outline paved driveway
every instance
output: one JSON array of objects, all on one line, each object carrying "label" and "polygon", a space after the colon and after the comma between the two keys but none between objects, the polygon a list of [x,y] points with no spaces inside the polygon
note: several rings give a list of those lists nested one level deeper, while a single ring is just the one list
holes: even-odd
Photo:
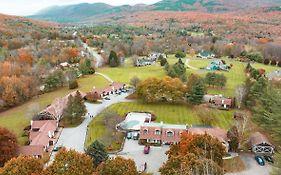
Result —
[{"label": "paved driveway", "polygon": [[[86,136],[87,127],[93,118],[90,118],[90,117],[86,115],[84,120],[82,124],[77,127],[73,128],[64,128],[59,139],[57,143],[57,145],[61,145],[69,149],[73,149],[80,152],[84,152],[84,143]],[[127,93],[123,93],[120,95],[112,95],[110,96],[111,100],[106,100],[101,104],[97,104],[85,103],[86,106],[89,113],[95,117],[106,108],[115,103],[124,102],[130,101],[125,99],[125,97],[129,95]]]},{"label": "paved driveway", "polygon": [[246,167],[246,170],[238,173],[228,173],[225,175],[269,175],[272,168],[271,165],[270,166],[268,162],[264,162],[266,163],[265,166],[261,166],[257,164],[256,160],[254,159],[254,155],[252,154],[240,154],[240,156],[244,163]]},{"label": "paved driveway", "polygon": [[[147,172],[151,172],[155,175],[159,175],[160,174],[158,171],[162,164],[167,161],[168,157],[165,153],[168,149],[169,151],[169,146],[165,145],[161,147],[151,147],[150,152],[149,154],[145,154],[143,153],[144,147],[143,145],[139,145],[137,140],[129,140],[127,139],[124,145],[124,148],[122,152],[118,153],[118,155],[123,157],[125,158],[129,158],[134,160],[139,171],[140,169],[141,171],[141,167],[146,161],[147,163]],[[117,155],[112,155],[115,156]]]}]

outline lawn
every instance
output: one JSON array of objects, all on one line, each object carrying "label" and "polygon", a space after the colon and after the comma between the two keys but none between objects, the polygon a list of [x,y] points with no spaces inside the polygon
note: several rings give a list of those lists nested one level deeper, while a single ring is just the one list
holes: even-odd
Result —
[{"label": "lawn", "polygon": [[[1,113],[0,114],[0,126],[8,128],[16,134],[21,144],[24,144],[27,138],[22,136],[24,127],[28,126],[33,115],[34,114],[40,111],[46,107],[48,105],[52,103],[52,101],[59,97],[62,97],[75,90],[70,90],[66,87],[55,90],[55,91],[41,95],[37,97],[35,97],[29,101],[19,106],[12,108]],[[91,90],[93,86],[99,87],[103,87],[109,83],[102,77],[98,75],[90,75],[92,76],[87,76],[78,80],[79,84],[79,89],[85,92]]]},{"label": "lawn", "polygon": [[[147,104],[140,102],[127,102],[123,103],[118,103],[111,106],[105,110],[116,111],[120,116],[124,117],[126,113],[134,111],[151,112],[157,116],[156,122],[160,122],[162,121],[166,123],[177,124],[185,124],[189,125],[196,124],[202,124],[199,118],[196,110],[194,107],[186,105],[160,104]],[[95,140],[97,139],[100,140],[102,139],[106,132],[106,128],[103,123],[103,115],[102,113],[96,117],[89,125],[89,127],[86,146],[87,146]],[[212,112],[215,113],[216,123],[214,123],[214,127],[219,127],[227,129],[231,126],[232,122],[233,115],[233,111],[223,111],[214,109]]]},{"label": "lawn", "polygon": [[[208,88],[208,93],[211,94],[221,94],[225,96],[232,96],[232,98],[235,94],[235,88],[239,85],[245,82],[246,76],[244,70],[246,66],[246,64],[244,63],[238,62],[234,60],[226,59],[224,59],[228,65],[232,64],[233,66],[229,72],[221,71],[215,71],[218,73],[223,73],[227,78],[227,82],[226,87],[222,89],[218,88]],[[189,63],[190,65],[194,67],[201,68],[206,67],[211,61],[212,60],[195,59],[191,59]],[[197,71],[189,69],[188,72],[191,73],[195,73],[201,75],[203,78],[207,73],[208,71],[203,70],[199,70]]]}]

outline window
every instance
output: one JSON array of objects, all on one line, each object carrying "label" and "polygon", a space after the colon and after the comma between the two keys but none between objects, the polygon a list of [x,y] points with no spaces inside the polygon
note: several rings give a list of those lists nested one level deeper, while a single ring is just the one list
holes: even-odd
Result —
[{"label": "window", "polygon": [[174,136],[174,133],[172,131],[168,131],[167,134],[168,137],[170,137]]},{"label": "window", "polygon": [[143,131],[144,135],[147,135],[148,133],[148,129],[144,129]]},{"label": "window", "polygon": [[161,131],[157,129],[155,131],[155,135],[161,135]]}]

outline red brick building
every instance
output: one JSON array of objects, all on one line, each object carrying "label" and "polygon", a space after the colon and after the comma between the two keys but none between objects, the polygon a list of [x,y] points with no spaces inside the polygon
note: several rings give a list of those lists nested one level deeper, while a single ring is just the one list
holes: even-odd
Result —
[{"label": "red brick building", "polygon": [[187,128],[186,125],[165,124],[163,124],[165,123],[145,123],[141,126],[140,133],[140,140],[146,140],[147,143],[169,144],[174,144],[179,142],[180,140],[181,133],[186,132],[187,132]]}]

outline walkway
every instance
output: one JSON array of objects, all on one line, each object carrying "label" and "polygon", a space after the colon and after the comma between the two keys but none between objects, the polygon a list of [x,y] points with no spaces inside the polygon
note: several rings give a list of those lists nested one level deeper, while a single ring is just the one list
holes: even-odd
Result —
[{"label": "walkway", "polygon": [[95,74],[102,76],[111,83],[115,82],[108,76],[104,74],[99,72],[95,72]]},{"label": "walkway", "polygon": [[185,65],[191,69],[194,70],[200,70],[198,68],[194,67],[189,64],[190,59],[186,59]]}]

